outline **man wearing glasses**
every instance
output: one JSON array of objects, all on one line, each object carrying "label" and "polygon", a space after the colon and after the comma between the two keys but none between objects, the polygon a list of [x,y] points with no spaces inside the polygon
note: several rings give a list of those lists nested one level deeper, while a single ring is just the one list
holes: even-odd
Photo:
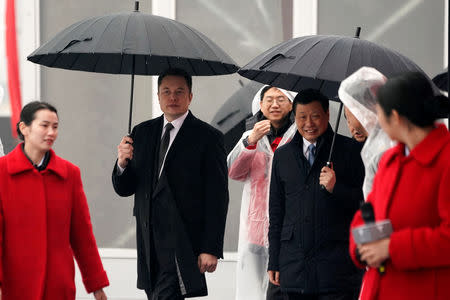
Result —
[{"label": "man wearing glasses", "polygon": [[227,158],[230,179],[246,182],[242,196],[237,270],[236,283],[236,299],[254,300],[267,299],[273,300],[278,299],[283,299],[278,286],[269,283],[268,276],[266,272],[268,261],[268,201],[272,160],[274,151],[280,146],[291,140],[296,131],[291,114],[292,108],[293,93],[271,86],[264,86],[255,96],[254,100],[259,104],[259,109],[246,123],[247,130]]}]

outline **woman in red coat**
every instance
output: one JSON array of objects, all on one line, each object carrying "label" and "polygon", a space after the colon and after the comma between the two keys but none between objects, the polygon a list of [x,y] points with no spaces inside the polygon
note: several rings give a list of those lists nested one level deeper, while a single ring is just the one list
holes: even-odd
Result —
[{"label": "woman in red coat", "polygon": [[51,148],[57,137],[58,129],[58,118],[56,109],[48,103],[35,101],[28,104],[22,109],[20,122],[17,127],[18,134],[24,142],[20,144],[9,154],[0,158],[0,300],[24,299],[29,300],[66,300],[75,299],[74,267],[73,256],[77,260],[87,292],[94,292],[95,299],[105,300],[106,296],[102,288],[110,284],[102,265],[92,230],[88,207],[81,180],[79,168],[57,156]]},{"label": "woman in red coat", "polygon": [[[368,197],[374,208],[376,220],[390,219],[394,230],[389,238],[357,246],[351,237],[350,254],[355,264],[363,268],[367,266],[367,271],[364,278],[361,293],[361,299],[393,299],[398,300],[407,299],[446,300],[450,299],[450,135],[445,126],[434,124],[439,108],[438,102],[441,97],[434,97],[430,84],[421,73],[410,73],[389,80],[378,92],[377,114],[381,126],[392,139],[400,142],[397,146],[387,151],[381,159],[372,190]],[[352,227],[361,225],[363,221],[359,211],[353,219]],[[377,268],[381,265],[385,266],[385,272],[382,276]]]}]

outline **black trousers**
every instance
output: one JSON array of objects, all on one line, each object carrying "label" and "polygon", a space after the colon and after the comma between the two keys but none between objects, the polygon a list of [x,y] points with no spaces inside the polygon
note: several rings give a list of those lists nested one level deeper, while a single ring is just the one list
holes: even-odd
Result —
[{"label": "black trousers", "polygon": [[269,282],[269,283],[266,296],[266,300],[285,300],[284,295],[281,291],[280,287]]},{"label": "black trousers", "polygon": [[185,298],[181,295],[180,288],[176,271],[170,270],[163,270],[158,273],[156,280],[153,291],[145,290],[148,300],[184,300]]},{"label": "black trousers", "polygon": [[336,292],[324,294],[310,294],[290,293],[286,293],[284,294],[285,300],[357,300],[359,296],[359,289],[358,289],[354,291],[348,291]]},{"label": "black trousers", "polygon": [[186,299],[181,295],[181,290],[179,282],[175,260],[175,252],[169,248],[162,248],[158,245],[155,245],[152,233],[150,238],[152,251],[156,257],[152,257],[153,283],[153,291],[145,290],[148,300],[182,300]]}]

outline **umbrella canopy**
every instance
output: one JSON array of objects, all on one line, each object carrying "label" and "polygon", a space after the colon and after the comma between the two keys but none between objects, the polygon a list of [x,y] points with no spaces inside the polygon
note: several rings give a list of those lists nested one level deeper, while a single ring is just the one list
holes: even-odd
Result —
[{"label": "umbrella canopy", "polygon": [[92,72],[118,74],[157,75],[170,68],[179,68],[185,70],[191,75],[217,75],[235,73],[238,68],[235,62],[218,46],[207,37],[193,28],[174,20],[158,16],[141,13],[136,9],[134,12],[114,14],[90,18],[76,23],[63,30],[28,56],[28,60],[45,66],[72,70],[78,70]]},{"label": "umbrella canopy", "polygon": [[63,30],[52,39],[38,48],[26,58],[32,62],[50,67],[91,72],[118,74],[131,74],[131,88],[128,132],[131,132],[131,125],[134,83],[134,75],[158,75],[167,70],[173,68],[184,69],[189,75],[214,75],[231,74],[238,70],[236,63],[218,46],[207,37],[195,29],[184,24],[164,17],[139,13],[139,1],[135,1],[135,12],[127,13],[113,14],[97,17],[93,17],[76,23]]},{"label": "umbrella canopy", "polygon": [[252,115],[252,101],[254,96],[263,85],[263,84],[256,82],[250,82],[242,87],[230,96],[226,102],[221,106],[210,123],[224,134],[225,146],[227,153],[231,151],[245,131],[245,120]]},{"label": "umbrella canopy", "polygon": [[397,52],[371,42],[359,39],[357,34],[356,38],[343,36],[323,35],[306,36],[292,39],[279,44],[259,55],[238,71],[239,74],[249,79],[294,91],[298,91],[308,88],[318,89],[330,99],[337,100],[338,90],[340,82],[363,66],[373,67],[389,78],[405,71],[418,71],[424,73],[414,62]]}]

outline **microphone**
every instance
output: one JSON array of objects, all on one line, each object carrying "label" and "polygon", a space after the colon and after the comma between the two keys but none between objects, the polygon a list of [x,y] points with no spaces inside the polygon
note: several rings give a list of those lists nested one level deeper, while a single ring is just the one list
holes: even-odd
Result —
[{"label": "microphone", "polygon": [[365,224],[375,223],[375,219],[373,207],[371,203],[367,202],[366,202],[362,204],[360,208],[362,216],[363,219]]},{"label": "microphone", "polygon": [[[352,229],[352,233],[355,243],[359,244],[363,244],[383,239],[389,237],[393,231],[392,226],[390,220],[382,220],[375,223],[375,219],[374,210],[372,204],[368,202],[366,202],[361,205],[361,214],[365,224]],[[383,263],[378,269],[378,270],[381,275],[385,273],[385,267]]]}]

